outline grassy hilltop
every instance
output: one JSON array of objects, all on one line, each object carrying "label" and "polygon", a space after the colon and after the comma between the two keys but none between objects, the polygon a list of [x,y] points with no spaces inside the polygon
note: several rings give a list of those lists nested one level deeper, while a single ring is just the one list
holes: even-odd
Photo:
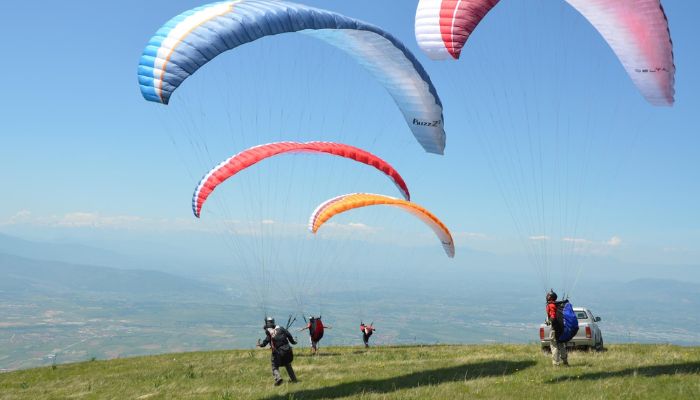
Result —
[{"label": "grassy hilltop", "polygon": [[237,399],[448,399],[563,398],[700,399],[700,348],[663,345],[610,345],[607,352],[599,353],[577,352],[570,354],[570,368],[554,368],[536,345],[484,345],[380,347],[365,350],[358,348],[322,348],[319,356],[310,357],[307,349],[296,348],[294,365],[301,382],[273,388],[269,365],[269,350],[243,350],[171,354],[104,361],[95,361],[18,371],[0,374],[0,399],[78,398],[153,399],[190,398]]}]

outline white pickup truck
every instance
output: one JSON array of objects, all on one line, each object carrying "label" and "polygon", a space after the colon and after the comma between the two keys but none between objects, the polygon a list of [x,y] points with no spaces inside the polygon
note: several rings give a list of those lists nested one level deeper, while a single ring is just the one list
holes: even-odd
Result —
[{"label": "white pickup truck", "polygon": [[[603,351],[603,339],[602,334],[597,322],[601,321],[601,318],[593,315],[589,309],[581,307],[572,307],[576,314],[579,324],[579,329],[574,338],[567,343],[567,347],[573,347],[587,349],[592,349],[599,351]],[[551,327],[545,324],[541,324],[539,330],[540,341],[543,351],[548,351],[550,348],[549,337]]]}]

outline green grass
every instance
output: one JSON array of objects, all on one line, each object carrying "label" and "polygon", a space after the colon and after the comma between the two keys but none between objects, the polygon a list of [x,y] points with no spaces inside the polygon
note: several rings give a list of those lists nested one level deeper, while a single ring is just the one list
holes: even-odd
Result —
[{"label": "green grass", "polygon": [[245,350],[185,353],[69,364],[0,374],[0,399],[83,398],[145,399],[199,398],[228,399],[324,399],[354,398],[361,399],[505,399],[509,398],[528,399],[547,398],[610,399],[700,399],[700,348],[663,345],[630,345],[611,345],[603,353],[573,352],[569,358],[571,367],[553,367],[549,358],[541,353],[537,345],[486,345],[379,347],[366,350],[358,348],[322,348],[320,356],[310,357],[306,349],[296,349],[294,366],[301,382],[273,388],[269,364],[269,350]]}]

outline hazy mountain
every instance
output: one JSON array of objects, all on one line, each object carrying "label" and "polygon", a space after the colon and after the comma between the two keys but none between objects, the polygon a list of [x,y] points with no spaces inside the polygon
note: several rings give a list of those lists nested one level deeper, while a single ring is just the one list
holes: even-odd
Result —
[{"label": "hazy mountain", "polygon": [[24,295],[28,296],[69,294],[75,297],[91,295],[98,295],[104,298],[115,296],[128,296],[132,299],[158,298],[162,299],[174,297],[181,299],[193,299],[212,298],[223,295],[220,287],[157,271],[141,270],[129,270],[31,259],[4,254],[0,254],[0,296],[7,298],[17,295]]},{"label": "hazy mountain", "polygon": [[65,262],[74,264],[95,265],[119,268],[132,268],[139,263],[134,258],[126,256],[117,252],[87,245],[74,243],[67,243],[43,242],[27,240],[12,236],[0,234],[0,253],[41,260]]}]

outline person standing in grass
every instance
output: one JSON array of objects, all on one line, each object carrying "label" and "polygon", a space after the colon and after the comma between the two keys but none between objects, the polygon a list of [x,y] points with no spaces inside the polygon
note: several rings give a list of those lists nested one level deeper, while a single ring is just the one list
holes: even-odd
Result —
[{"label": "person standing in grass", "polygon": [[293,353],[291,345],[297,343],[290,333],[284,328],[275,324],[274,318],[266,317],[264,329],[266,333],[266,337],[262,342],[258,340],[257,346],[263,348],[269,344],[272,351],[271,358],[272,373],[275,381],[275,386],[282,385],[283,381],[278,368],[284,366],[289,376],[291,382],[298,382],[292,366],[293,357]]},{"label": "person standing in grass", "polygon": [[324,325],[322,321],[320,316],[317,318],[313,316],[310,316],[307,325],[298,331],[309,330],[310,339],[312,356],[316,354],[318,347],[318,343],[322,338],[324,334],[325,329],[332,329],[331,326]]},{"label": "person standing in grass", "polygon": [[373,327],[373,323],[366,325],[362,322],[361,321],[360,329],[362,333],[363,341],[365,348],[368,348],[369,346],[368,342],[373,333],[376,329]]},{"label": "person standing in grass", "polygon": [[550,346],[553,365],[558,366],[563,364],[568,366],[568,357],[567,353],[566,342],[560,342],[558,339],[563,329],[563,323],[561,315],[558,311],[557,294],[551,289],[546,296],[547,305],[546,303],[547,324],[551,326],[550,333]]}]

